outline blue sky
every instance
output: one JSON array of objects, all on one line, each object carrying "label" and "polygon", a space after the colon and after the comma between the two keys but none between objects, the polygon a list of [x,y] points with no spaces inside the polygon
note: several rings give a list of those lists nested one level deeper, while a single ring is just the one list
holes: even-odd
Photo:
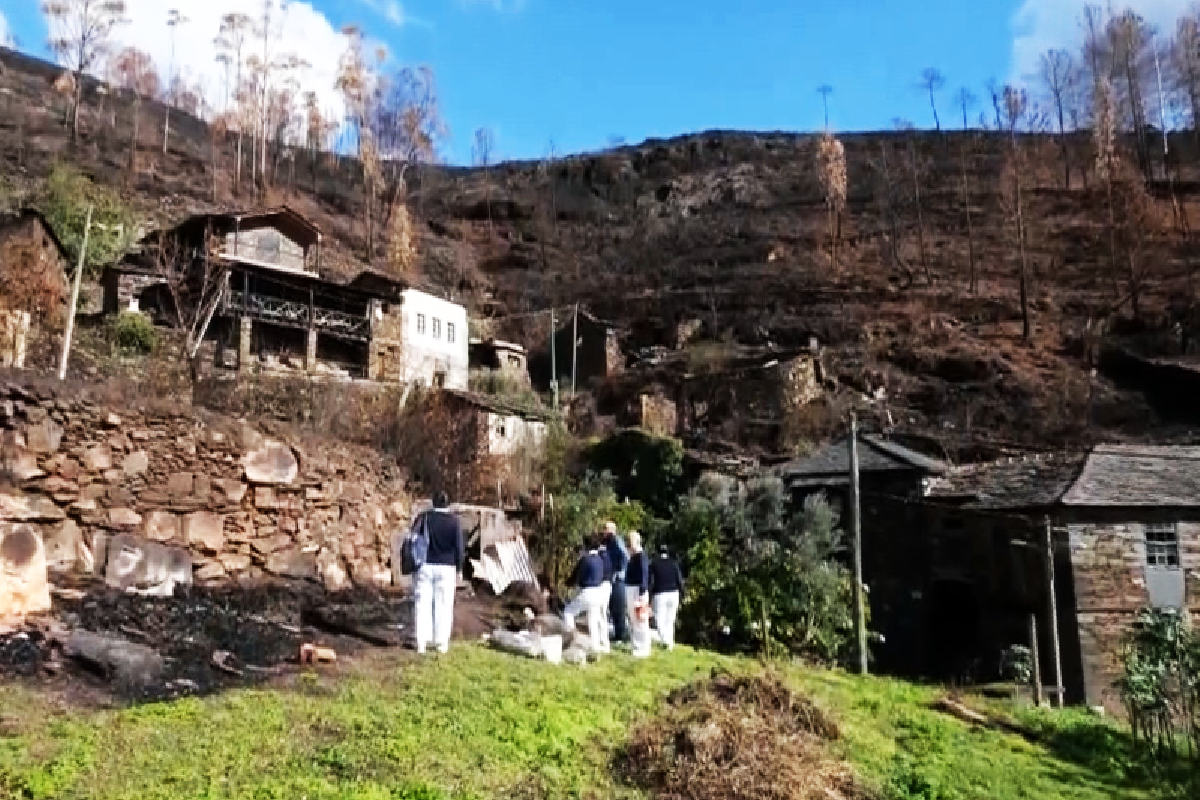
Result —
[{"label": "blue sky", "polygon": [[[359,22],[401,62],[430,64],[438,78],[444,113],[454,136],[445,149],[447,161],[468,162],[474,128],[492,127],[501,158],[539,157],[552,139],[559,153],[600,148],[614,135],[631,142],[711,128],[810,130],[823,126],[818,85],[831,84],[830,122],[837,131],[887,128],[897,116],[932,127],[928,99],[916,85],[922,68],[941,68],[948,86],[939,103],[944,125],[960,118],[951,111],[951,92],[964,85],[981,95],[987,79],[1007,80],[1029,71],[1036,53],[1049,46],[1074,43],[1083,0],[840,0],[820,2],[746,0],[738,5],[711,0],[610,0],[604,3],[557,0],[312,0],[293,3],[295,49],[326,68],[312,79],[326,84],[341,46],[336,33],[346,23]],[[210,71],[212,26],[219,6],[252,8],[255,0],[128,0],[135,22],[124,35],[167,62],[165,8],[179,7],[198,21],[180,36],[178,60],[198,74]],[[0,0],[0,13],[25,50],[45,54],[46,29],[36,0]],[[1188,0],[1132,0],[1149,18],[1171,22]]]}]

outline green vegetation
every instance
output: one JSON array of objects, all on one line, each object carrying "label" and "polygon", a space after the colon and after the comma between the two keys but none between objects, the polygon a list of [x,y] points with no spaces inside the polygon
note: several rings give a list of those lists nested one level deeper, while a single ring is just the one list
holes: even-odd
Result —
[{"label": "green vegetation", "polygon": [[[612,766],[640,720],[655,712],[667,692],[722,669],[736,673],[760,670],[756,662],[681,649],[641,662],[621,654],[582,669],[526,661],[478,647],[460,646],[441,659],[361,665],[347,676],[302,675],[288,687],[237,690],[206,699],[189,699],[97,713],[65,713],[21,690],[0,688],[7,732],[0,736],[0,797],[40,799],[297,798],[322,799],[377,798],[640,797],[640,792],[619,783]],[[785,679],[833,715],[842,732],[832,755],[849,759],[865,783],[891,799],[986,800],[1139,800],[1172,796],[1161,779],[1138,767],[1129,735],[1114,724],[1081,712],[1026,711],[1015,714],[1028,736],[969,726],[929,708],[939,691],[890,680],[852,677],[839,672],[784,666]]]},{"label": "green vegetation", "polygon": [[148,354],[154,351],[158,342],[158,336],[153,324],[145,315],[135,312],[122,312],[109,322],[109,336],[113,344],[124,353]]},{"label": "green vegetation", "polygon": [[532,388],[519,377],[507,372],[483,368],[471,370],[469,376],[469,389],[474,392],[490,396],[523,410],[538,412],[544,410],[542,400]]},{"label": "green vegetation", "polygon": [[1183,615],[1172,609],[1148,609],[1141,612],[1127,633],[1124,649],[1124,673],[1118,685],[1137,741],[1149,755],[1166,764],[1173,764],[1183,751],[1192,758],[1195,768],[1200,767],[1200,631],[1192,630]]},{"label": "green vegetation", "polygon": [[93,226],[88,238],[88,250],[85,266],[88,275],[93,275],[120,258],[134,240],[135,226],[133,214],[117,192],[94,183],[87,177],[72,167],[60,163],[55,165],[48,177],[44,196],[41,200],[41,209],[65,248],[73,269],[83,242],[88,206],[93,206],[92,220]]},{"label": "green vegetation", "polygon": [[664,519],[669,518],[685,490],[683,479],[684,448],[677,439],[654,436],[639,430],[625,430],[591,444],[582,455],[589,469],[598,473],[606,472],[615,476],[614,489],[623,498],[639,501],[657,518]]}]

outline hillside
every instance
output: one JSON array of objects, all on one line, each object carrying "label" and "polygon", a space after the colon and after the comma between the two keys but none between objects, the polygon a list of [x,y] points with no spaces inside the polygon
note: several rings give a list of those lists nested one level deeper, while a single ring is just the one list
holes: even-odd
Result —
[{"label": "hillside", "polygon": [[[915,437],[933,451],[962,458],[1012,447],[1076,445],[1100,439],[1188,439],[1192,422],[1161,419],[1136,383],[1119,386],[1085,361],[1087,330],[1104,320],[1111,335],[1136,332],[1139,347],[1161,347],[1173,322],[1167,309],[1190,308],[1191,250],[1186,220],[1200,220],[1200,187],[1189,172],[1198,159],[1184,139],[1171,143],[1182,170],[1174,186],[1183,218],[1172,214],[1167,186],[1150,186],[1156,199],[1136,252],[1140,319],[1131,322],[1128,292],[1123,265],[1114,273],[1108,258],[1104,193],[1084,181],[1091,143],[1083,133],[1069,142],[1074,181],[1064,189],[1057,142],[1042,134],[1021,137],[1033,336],[1022,340],[1017,249],[1001,183],[1006,135],[978,132],[845,135],[849,198],[838,264],[830,263],[827,212],[816,168],[816,137],[781,133],[710,132],[541,163],[507,163],[488,169],[420,168],[410,180],[410,209],[418,224],[419,270],[412,280],[465,300],[486,331],[536,347],[547,340],[550,307],[564,314],[576,303],[620,327],[625,355],[675,343],[679,323],[699,322],[699,335],[691,350],[623,381],[620,392],[637,392],[639,378],[662,386],[703,365],[715,387],[731,383],[721,365],[748,351],[768,354],[804,346],[816,334],[825,346],[825,364],[840,386],[794,420],[760,419],[734,411],[699,423],[696,438],[779,453],[828,436],[843,425],[853,404],[875,424]],[[344,275],[362,267],[365,245],[360,168],[349,158],[280,158],[273,185],[258,199],[231,196],[232,140],[211,138],[199,120],[179,119],[167,154],[161,151],[161,106],[142,102],[137,170],[128,171],[132,110],[130,98],[89,88],[82,141],[72,149],[61,125],[63,102],[52,90],[53,67],[2,50],[0,166],[11,204],[33,199],[55,158],[71,161],[99,181],[116,185],[147,220],[169,221],[217,205],[287,202],[317,221],[330,243],[327,267]],[[968,290],[968,251],[974,249],[978,273],[977,292]],[[964,173],[974,236],[968,241],[963,195]]]}]

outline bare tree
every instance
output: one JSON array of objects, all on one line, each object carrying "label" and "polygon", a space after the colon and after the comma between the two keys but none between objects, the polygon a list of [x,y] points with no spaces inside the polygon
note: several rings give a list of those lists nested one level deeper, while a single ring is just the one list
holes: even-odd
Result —
[{"label": "bare tree", "polygon": [[925,161],[919,151],[915,126],[907,120],[896,119],[893,126],[903,134],[905,142],[906,165],[911,183],[913,202],[917,225],[918,257],[928,283],[932,285],[934,281],[933,275],[927,252],[922,194],[922,184],[926,176]]},{"label": "bare tree", "polygon": [[237,104],[243,112],[235,116],[237,128],[237,137],[234,188],[235,195],[240,189],[241,174],[243,157],[244,114],[245,96],[243,84],[244,50],[247,38],[253,27],[253,22],[248,15],[240,13],[226,14],[222,19],[219,35],[214,43],[235,66],[234,91]]},{"label": "bare tree", "polygon": [[[365,224],[367,239],[367,261],[372,261],[374,254],[374,200],[377,192],[381,169],[379,145],[369,125],[377,77],[365,52],[365,43],[362,30],[355,26],[348,26],[343,32],[348,40],[347,49],[341,58],[335,86],[343,96],[348,120],[356,135],[358,151],[363,170],[364,188]],[[377,60],[382,62],[382,55],[377,53]]]},{"label": "bare tree", "polygon": [[475,130],[472,150],[474,163],[483,170],[485,189],[485,200],[490,229],[492,225],[490,167],[492,163],[494,147],[494,135],[490,128],[482,127]]},{"label": "bare tree", "polygon": [[965,218],[968,238],[968,288],[973,295],[978,289],[972,213],[971,212],[971,190],[969,176],[969,162],[972,151],[973,138],[968,126],[968,109],[977,103],[977,99],[969,89],[963,87],[957,92],[963,120],[962,141],[960,149],[961,195]]},{"label": "bare tree", "polygon": [[1148,181],[1152,176],[1152,168],[1147,125],[1146,88],[1145,83],[1149,74],[1150,61],[1153,57],[1151,44],[1154,33],[1141,16],[1127,9],[1109,20],[1107,32],[1112,50],[1115,75],[1119,77],[1126,113],[1126,124],[1134,135],[1138,164]]},{"label": "bare tree", "polygon": [[1019,271],[1019,290],[1022,319],[1022,336],[1027,342],[1033,338],[1029,307],[1029,270],[1026,240],[1026,225],[1023,204],[1023,192],[1022,177],[1027,167],[1026,159],[1018,137],[1018,131],[1028,110],[1028,100],[1026,90],[1006,85],[1004,92],[1005,126],[1009,137],[1009,150],[1006,157],[1002,194],[1013,225],[1018,253]]},{"label": "bare tree", "polygon": [[1191,126],[1194,145],[1200,151],[1200,88],[1200,11],[1195,10],[1178,19],[1176,34],[1171,49],[1171,61],[1175,78],[1175,85],[1186,106],[1188,121]]},{"label": "bare tree", "polygon": [[136,154],[138,139],[141,105],[143,96],[153,98],[158,94],[159,82],[157,68],[149,54],[135,48],[126,48],[117,55],[113,62],[111,70],[113,81],[119,88],[132,93],[132,103],[131,114],[132,132],[126,181],[130,179],[137,173]]},{"label": "bare tree", "polygon": [[939,132],[941,131],[940,120],[937,110],[935,95],[941,91],[945,85],[945,79],[941,72],[935,68],[926,68],[921,75],[921,86],[928,94],[935,123],[935,129]]},{"label": "bare tree", "polygon": [[170,111],[173,105],[179,105],[179,93],[177,83],[178,78],[175,72],[175,53],[177,29],[188,22],[188,18],[184,16],[176,9],[172,9],[168,12],[167,23],[170,33],[170,46],[171,58],[168,75],[168,93],[164,107],[164,125],[162,151],[165,156],[168,150],[170,127]]},{"label": "bare tree", "polygon": [[823,84],[817,88],[817,91],[822,97],[824,116],[824,130],[829,131],[829,122],[828,99],[830,95],[833,91],[833,87],[827,84]]},{"label": "bare tree", "polygon": [[1067,114],[1066,110],[1078,78],[1078,70],[1070,53],[1065,49],[1048,50],[1040,56],[1038,76],[1052,104],[1056,118],[1064,178],[1063,187],[1069,189],[1071,184],[1071,170],[1069,149],[1066,134],[1067,124],[1066,120]]},{"label": "bare tree", "polygon": [[442,118],[434,73],[430,67],[422,66],[417,68],[404,68],[398,71],[386,85],[372,123],[389,168],[386,175],[388,202],[386,211],[388,215],[386,224],[390,224],[390,213],[408,196],[408,173],[419,165],[436,162],[442,142],[448,137],[448,129]]},{"label": "bare tree", "polygon": [[840,242],[841,218],[845,208],[847,197],[847,168],[844,146],[827,130],[822,136],[818,144],[818,174],[824,191],[829,220],[829,232],[831,265],[836,269],[838,265],[838,246]]},{"label": "bare tree", "polygon": [[126,5],[124,0],[46,0],[42,6],[51,30],[50,48],[65,66],[74,74],[74,84],[69,115],[71,127],[71,142],[77,142],[79,133],[79,113],[82,103],[84,73],[94,68],[108,52],[110,37],[114,29],[125,22]]},{"label": "bare tree", "polygon": [[169,312],[178,331],[184,336],[186,355],[195,375],[198,350],[227,287],[228,269],[226,262],[219,255],[221,240],[208,231],[203,249],[194,253],[185,248],[173,237],[163,234],[150,245],[149,253],[155,274],[161,279],[169,294],[171,301]]},{"label": "bare tree", "polygon": [[1105,186],[1108,223],[1110,270],[1115,295],[1120,293],[1117,279],[1118,265],[1116,243],[1116,226],[1114,196],[1114,182],[1117,156],[1116,147],[1116,113],[1111,86],[1106,78],[1101,78],[1094,86],[1093,113],[1093,133],[1095,156],[1095,172],[1098,179]]}]

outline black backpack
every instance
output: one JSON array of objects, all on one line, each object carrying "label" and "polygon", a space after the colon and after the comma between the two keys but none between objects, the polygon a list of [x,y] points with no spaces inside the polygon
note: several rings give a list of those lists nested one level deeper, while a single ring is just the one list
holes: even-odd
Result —
[{"label": "black backpack", "polygon": [[413,528],[403,542],[401,548],[401,575],[411,575],[417,572],[425,563],[428,556],[429,545],[428,518],[428,513],[421,514]]}]

